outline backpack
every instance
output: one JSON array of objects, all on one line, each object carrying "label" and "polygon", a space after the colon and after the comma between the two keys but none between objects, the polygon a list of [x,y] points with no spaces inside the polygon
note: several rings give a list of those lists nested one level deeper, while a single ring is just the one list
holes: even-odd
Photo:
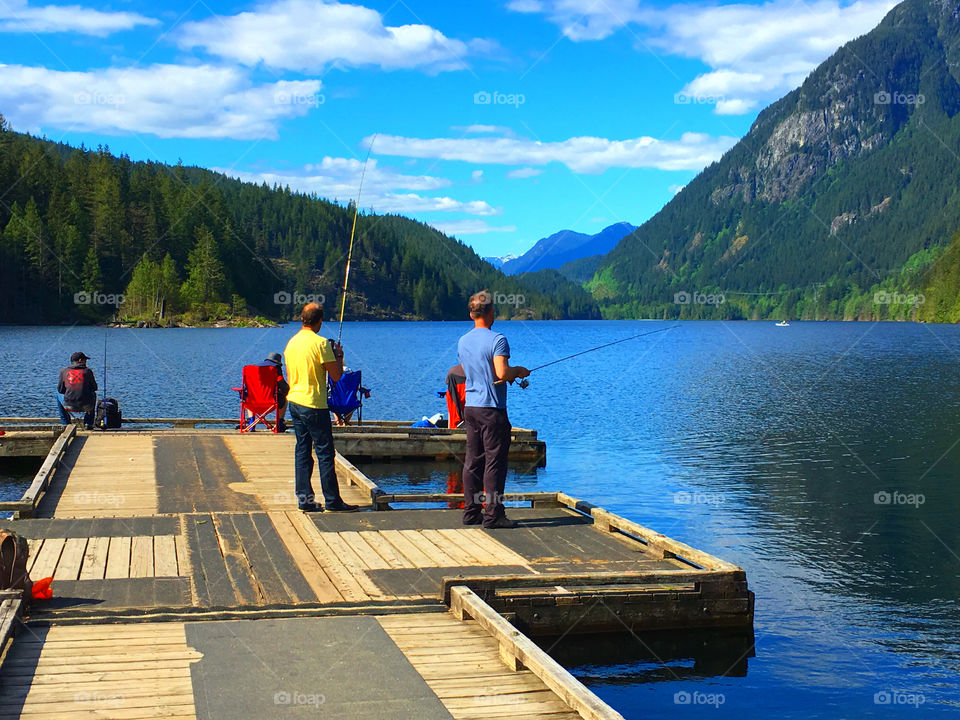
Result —
[{"label": "backpack", "polygon": [[32,596],[33,583],[27,570],[27,563],[29,551],[28,544],[25,538],[8,529],[0,529],[0,590],[6,590],[10,589],[22,591],[24,601],[29,602]]},{"label": "backpack", "polygon": [[119,408],[117,400],[113,398],[106,398],[98,403],[95,422],[95,426],[101,429],[117,429],[121,427],[122,423],[122,413]]}]

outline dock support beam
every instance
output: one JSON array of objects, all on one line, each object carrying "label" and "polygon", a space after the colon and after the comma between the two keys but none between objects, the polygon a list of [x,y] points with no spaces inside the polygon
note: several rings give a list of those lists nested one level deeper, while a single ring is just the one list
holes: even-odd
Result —
[{"label": "dock support beam", "polygon": [[511,625],[471,590],[463,586],[455,586],[450,589],[451,613],[460,620],[472,619],[498,642],[501,657],[511,670],[527,669],[535,675],[551,690],[586,720],[625,720],[622,716],[604,703],[592,692],[531,640]]}]

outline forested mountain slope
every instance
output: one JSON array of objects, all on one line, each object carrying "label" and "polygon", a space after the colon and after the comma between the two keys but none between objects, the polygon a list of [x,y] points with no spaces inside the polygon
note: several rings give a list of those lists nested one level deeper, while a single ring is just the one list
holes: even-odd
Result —
[{"label": "forested mountain slope", "polygon": [[[189,323],[256,314],[277,320],[290,319],[303,295],[325,296],[328,307],[338,306],[354,209],[285,189],[248,184],[199,168],[140,162],[111,155],[107,149],[77,149],[12,131],[0,120],[0,323],[38,323],[106,320],[110,317],[180,318]],[[396,215],[360,214],[347,304],[349,318],[462,319],[468,296],[484,286],[504,296],[522,296],[524,316],[542,318],[598,318],[596,303],[578,285],[555,283],[549,296],[492,268],[470,248],[424,224]],[[517,306],[503,306],[504,315],[516,312]]]}]

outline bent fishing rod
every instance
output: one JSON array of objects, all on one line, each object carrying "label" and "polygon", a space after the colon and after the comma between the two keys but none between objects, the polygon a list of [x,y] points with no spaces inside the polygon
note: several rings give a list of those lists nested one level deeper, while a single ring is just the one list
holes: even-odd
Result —
[{"label": "bent fishing rod", "polygon": [[355,210],[351,230],[344,281],[342,290],[341,307],[339,319],[339,325],[337,341],[337,345],[341,344],[345,305],[353,251],[355,235],[357,224],[360,201],[367,165],[377,135],[375,134],[371,140],[363,166],[355,206]]},{"label": "bent fishing rod", "polygon": [[[634,335],[584,350],[530,369],[531,374],[534,372],[556,364],[562,363],[577,357],[609,347],[642,337],[674,329],[680,326],[675,324],[667,327]],[[525,378],[521,378],[517,385],[522,389],[526,389],[529,385],[529,381]],[[496,381],[496,384],[502,384],[506,381]]]}]

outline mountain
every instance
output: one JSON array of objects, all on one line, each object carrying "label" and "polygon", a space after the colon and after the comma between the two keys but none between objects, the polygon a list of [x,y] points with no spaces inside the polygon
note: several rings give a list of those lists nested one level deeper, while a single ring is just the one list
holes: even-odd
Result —
[{"label": "mountain", "polygon": [[569,262],[593,255],[604,254],[612,250],[623,237],[634,231],[637,227],[621,221],[606,228],[597,234],[589,235],[568,230],[563,230],[540,240],[528,251],[518,258],[504,263],[502,269],[505,274],[512,275],[546,269],[557,269]]},{"label": "mountain", "polygon": [[[284,188],[250,185],[201,168],[132,161],[104,149],[74,148],[12,131],[0,117],[0,323],[100,322],[112,317],[196,324],[229,318],[240,323],[253,316],[284,321],[295,316],[305,299],[320,299],[331,309],[339,306],[353,209]],[[468,297],[482,287],[511,300],[499,304],[502,315],[550,319],[599,317],[597,305],[579,285],[552,283],[550,296],[519,279],[505,277],[465,245],[424,224],[396,215],[361,214],[358,220],[346,315],[349,319],[463,319]]]},{"label": "mountain", "polygon": [[497,269],[501,269],[505,263],[515,259],[518,257],[517,255],[510,254],[502,256],[495,256],[485,257],[482,259]]},{"label": "mountain", "polygon": [[581,284],[585,284],[592,278],[599,267],[604,257],[603,255],[593,255],[568,262],[561,266],[558,270],[561,275],[575,283]]},{"label": "mountain", "polygon": [[587,285],[606,317],[695,317],[738,318],[784,317],[853,319],[925,317],[922,298],[896,303],[895,298],[916,295],[936,279],[936,264],[960,223],[960,13],[956,4],[938,0],[908,0],[893,8],[875,30],[844,45],[793,91],[761,112],[745,137],[715,163],[704,170],[653,217],[603,257]]}]

